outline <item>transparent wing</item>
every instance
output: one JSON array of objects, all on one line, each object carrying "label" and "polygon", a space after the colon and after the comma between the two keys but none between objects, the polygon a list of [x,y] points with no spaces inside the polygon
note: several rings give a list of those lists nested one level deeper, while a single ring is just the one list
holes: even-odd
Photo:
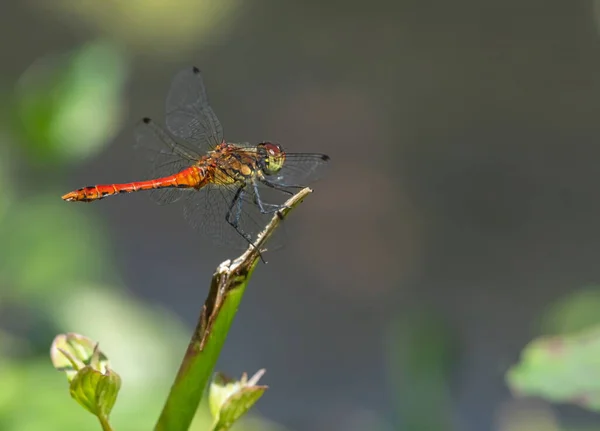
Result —
[{"label": "transparent wing", "polygon": [[[136,147],[145,157],[149,163],[149,178],[154,179],[160,178],[174,174],[192,165],[199,160],[200,155],[184,145],[177,143],[157,124],[149,118],[145,118],[137,124],[135,129]],[[190,190],[171,188],[164,188],[160,189],[152,190],[148,192],[152,200],[159,204],[168,204],[177,201],[191,192]]]},{"label": "transparent wing", "polygon": [[[248,240],[253,241],[258,233],[263,230],[273,214],[262,214],[255,202],[255,195],[253,189],[249,186],[245,187],[240,199],[233,203],[239,186],[221,186],[210,184],[189,196],[184,205],[184,216],[190,225],[212,240],[215,244],[240,249],[247,248],[249,244]],[[237,230],[226,220],[229,212],[231,216],[229,220],[237,222]]]},{"label": "transparent wing", "polygon": [[322,178],[327,171],[328,163],[330,159],[328,155],[313,153],[287,153],[282,169],[274,175],[267,176],[268,181],[283,186],[307,186],[316,181]]},{"label": "transparent wing", "polygon": [[170,133],[177,137],[182,139],[191,144],[198,151],[203,153],[223,142],[223,129],[221,124],[208,102],[207,94],[201,73],[197,67],[190,67],[179,72],[173,79],[166,102],[166,125]]}]

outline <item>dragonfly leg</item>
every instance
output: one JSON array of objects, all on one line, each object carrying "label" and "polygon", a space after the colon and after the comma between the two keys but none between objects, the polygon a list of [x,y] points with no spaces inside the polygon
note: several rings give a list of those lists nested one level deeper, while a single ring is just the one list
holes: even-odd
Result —
[{"label": "dragonfly leg", "polygon": [[276,212],[281,209],[284,205],[280,205],[263,202],[260,196],[257,183],[253,181],[254,196],[253,200],[255,204],[257,204],[261,213],[264,214],[271,214]]},{"label": "dragonfly leg", "polygon": [[288,194],[293,195],[294,193],[286,189],[289,188],[300,188],[300,189],[304,188],[304,186],[298,185],[279,184],[273,183],[269,181],[265,178],[261,178],[261,182],[267,186],[272,188],[283,192]]},{"label": "dragonfly leg", "polygon": [[[241,214],[243,200],[242,199],[243,195],[245,192],[243,187],[239,187],[233,198],[227,213],[226,218],[227,223],[231,225],[235,230],[239,234],[254,248],[254,245],[250,236],[250,235],[242,231],[239,226],[239,222]],[[263,258],[262,253],[258,250],[259,257],[263,263],[267,263],[265,259]],[[234,208],[235,210],[235,214],[233,214]]]},{"label": "dragonfly leg", "polygon": [[233,198],[226,215],[226,219],[227,223],[231,225],[248,243],[252,244],[250,236],[244,232],[239,228],[239,222],[241,214],[241,210],[242,198],[244,191],[243,187],[239,187],[237,191]]}]

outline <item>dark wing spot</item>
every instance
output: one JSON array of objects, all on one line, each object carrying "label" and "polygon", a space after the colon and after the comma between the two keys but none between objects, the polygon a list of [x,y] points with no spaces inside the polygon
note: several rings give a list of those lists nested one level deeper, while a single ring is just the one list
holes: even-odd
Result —
[{"label": "dark wing spot", "polygon": [[328,161],[330,160],[330,156],[323,154],[321,157],[322,160],[324,161]]},{"label": "dark wing spot", "polygon": [[199,74],[200,72],[199,68],[198,68],[194,66],[192,69],[192,70],[195,74]]},{"label": "dark wing spot", "polygon": [[145,124],[149,124],[152,120],[150,118],[146,117],[145,118],[144,116],[143,121]]}]

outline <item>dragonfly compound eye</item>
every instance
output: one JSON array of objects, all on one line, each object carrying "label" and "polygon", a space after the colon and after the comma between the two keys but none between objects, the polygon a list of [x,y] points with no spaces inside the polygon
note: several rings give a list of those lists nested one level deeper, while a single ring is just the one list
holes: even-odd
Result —
[{"label": "dragonfly compound eye", "polygon": [[267,142],[263,142],[258,145],[260,153],[263,158],[263,170],[266,175],[271,175],[275,174],[281,170],[285,161],[285,153],[280,145]]},{"label": "dragonfly compound eye", "polygon": [[[255,179],[272,188],[289,192],[288,187],[308,186],[322,176],[330,156],[318,153],[285,153],[279,144],[264,141],[256,145],[230,143],[223,135],[223,127],[208,103],[207,93],[199,68],[187,67],[179,72],[173,79],[166,102],[166,130],[147,117],[137,124],[135,136],[140,150],[150,150],[153,176],[145,180],[122,183],[99,184],[74,190],[62,196],[65,201],[91,202],[118,194],[146,191],[154,201],[160,204],[169,204],[185,197],[183,212],[187,222],[217,244],[246,249],[256,238],[273,216],[273,209],[280,208],[274,204],[263,206]],[[254,193],[254,198],[242,198],[245,185],[252,187],[244,193]],[[199,193],[202,189],[216,190],[211,192]]]}]

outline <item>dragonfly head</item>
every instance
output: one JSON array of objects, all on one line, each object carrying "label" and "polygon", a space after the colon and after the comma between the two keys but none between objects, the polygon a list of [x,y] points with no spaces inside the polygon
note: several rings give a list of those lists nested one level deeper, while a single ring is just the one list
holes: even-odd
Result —
[{"label": "dragonfly head", "polygon": [[280,171],[285,161],[285,153],[280,145],[269,142],[262,142],[257,145],[258,151],[260,158],[261,168],[266,175],[273,175]]}]

